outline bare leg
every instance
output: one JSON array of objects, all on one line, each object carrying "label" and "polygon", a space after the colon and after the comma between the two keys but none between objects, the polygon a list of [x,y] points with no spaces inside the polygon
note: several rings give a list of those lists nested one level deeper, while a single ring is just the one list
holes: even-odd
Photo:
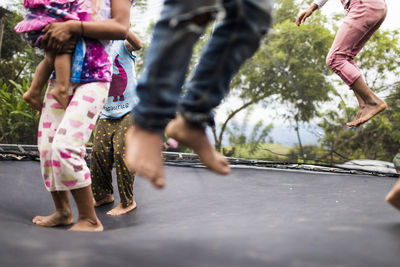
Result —
[{"label": "bare leg", "polygon": [[23,94],[23,99],[29,103],[33,108],[40,111],[42,106],[41,93],[52,72],[54,68],[54,54],[47,52],[45,58],[40,62],[35,71],[30,88]]},{"label": "bare leg", "polygon": [[70,78],[71,70],[71,54],[57,54],[54,61],[54,66],[56,74],[56,86],[49,92],[63,108],[66,109],[68,105],[69,101],[69,97],[68,92]]},{"label": "bare leg", "polygon": [[358,93],[354,91],[356,97],[358,102],[359,108],[354,120],[358,120],[361,116],[362,110],[363,110],[365,106],[365,102],[362,98]]},{"label": "bare leg", "polygon": [[200,159],[205,166],[219,174],[230,174],[230,168],[228,163],[225,157],[214,149],[209,141],[205,131],[197,128],[194,128],[187,124],[185,120],[182,115],[177,115],[177,117],[168,124],[166,128],[166,134],[192,149],[199,155]]},{"label": "bare leg", "polygon": [[125,143],[126,145],[126,154],[125,161],[126,165],[131,171],[135,171],[136,173],[145,177],[151,181],[155,187],[162,188],[165,184],[165,179],[162,155],[162,147],[163,143],[161,135],[143,129],[137,126],[133,126],[127,131]]},{"label": "bare leg", "polygon": [[55,191],[51,193],[56,209],[56,211],[52,214],[48,216],[35,216],[32,221],[35,224],[46,227],[53,227],[58,226],[69,225],[73,223],[73,219],[71,210],[69,202],[68,191]]},{"label": "bare leg", "polygon": [[120,203],[115,207],[106,213],[109,215],[112,216],[119,216],[127,213],[135,209],[137,205],[135,201],[132,201],[134,202],[126,207],[123,207],[122,203]]},{"label": "bare leg", "polygon": [[79,216],[76,224],[68,230],[75,231],[83,231],[94,232],[103,231],[103,227],[96,214],[94,209],[93,202],[93,197],[91,189],[91,185],[83,188],[72,190],[71,191],[77,205]]},{"label": "bare leg", "polygon": [[98,207],[104,205],[109,204],[114,202],[114,198],[113,195],[109,194],[110,195],[107,195],[103,198],[101,200],[97,201],[94,199],[93,200],[94,207]]},{"label": "bare leg", "polygon": [[386,201],[392,205],[396,208],[400,210],[400,179],[399,179],[388,194],[387,193],[386,200]]},{"label": "bare leg", "polygon": [[360,116],[355,118],[352,122],[347,123],[347,126],[352,127],[357,127],[366,122],[373,117],[385,109],[387,106],[386,102],[382,100],[374,94],[372,90],[368,87],[362,77],[360,76],[355,82],[352,87],[356,95],[357,99],[361,98],[364,102],[364,106],[359,110]]}]

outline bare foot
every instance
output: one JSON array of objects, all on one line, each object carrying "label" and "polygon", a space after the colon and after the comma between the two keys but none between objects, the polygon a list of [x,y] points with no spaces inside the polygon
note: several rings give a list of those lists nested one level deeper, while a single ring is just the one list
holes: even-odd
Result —
[{"label": "bare foot", "polygon": [[33,90],[31,88],[23,94],[23,99],[27,102],[36,110],[41,111],[42,107],[42,105],[41,94],[36,92],[37,91]]},{"label": "bare foot", "polygon": [[73,219],[71,211],[55,211],[54,213],[48,216],[35,216],[32,221],[35,224],[40,226],[49,227],[62,226],[69,225],[73,223]]},{"label": "bare foot", "polygon": [[50,92],[50,93],[59,104],[65,109],[67,108],[69,103],[69,99],[68,90],[60,90],[59,88],[55,87]]},{"label": "bare foot", "polygon": [[127,131],[125,143],[126,143],[126,153],[125,162],[128,168],[132,171],[136,171],[136,173],[145,177],[151,181],[155,187],[161,188],[165,186],[165,179],[162,155],[162,138],[159,134],[144,130],[137,126],[133,126]]},{"label": "bare foot", "polygon": [[379,99],[378,103],[373,105],[371,104],[366,104],[360,112],[360,117],[355,119],[351,122],[347,123],[347,126],[352,127],[357,127],[368,121],[370,119],[382,111],[386,109],[387,105],[385,101]]},{"label": "bare foot", "polygon": [[360,107],[359,108],[355,117],[351,122],[346,123],[347,126],[350,127],[356,127],[357,124],[358,126],[359,120],[362,114],[362,109],[364,108]]},{"label": "bare foot", "polygon": [[119,204],[115,207],[109,211],[108,210],[107,215],[114,216],[119,216],[127,213],[135,209],[137,205],[135,201],[132,201],[134,202],[130,205],[124,208],[122,205],[122,203]]},{"label": "bare foot", "polygon": [[182,115],[177,115],[177,117],[168,124],[166,128],[166,134],[192,149],[199,155],[200,159],[203,163],[206,166],[217,173],[226,175],[230,173],[230,168],[228,163],[225,157],[214,149],[209,141],[205,131],[195,128],[188,125]]},{"label": "bare foot", "polygon": [[391,190],[387,195],[386,197],[386,201],[392,205],[396,208],[400,210],[400,178]]},{"label": "bare foot", "polygon": [[77,223],[75,225],[68,229],[70,231],[77,231],[96,232],[100,232],[104,230],[104,229],[101,223],[98,219],[95,221],[88,219],[78,219]]},{"label": "bare foot", "polygon": [[104,205],[109,204],[114,202],[114,198],[113,195],[109,194],[110,195],[107,195],[103,198],[101,200],[97,201],[94,199],[93,198],[93,203],[95,207],[98,207]]}]

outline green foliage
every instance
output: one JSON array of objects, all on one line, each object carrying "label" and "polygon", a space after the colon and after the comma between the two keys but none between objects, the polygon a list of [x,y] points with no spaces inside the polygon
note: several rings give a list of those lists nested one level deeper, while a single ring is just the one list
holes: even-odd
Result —
[{"label": "green foliage", "polygon": [[10,81],[12,88],[8,86],[0,80],[0,143],[27,144],[36,144],[37,136],[37,126],[39,118],[39,112],[33,110],[22,98],[23,93],[29,88],[30,82],[29,80],[24,80],[22,84],[18,84],[12,81]]},{"label": "green foliage", "polygon": [[259,103],[268,108],[271,102],[285,104],[288,111],[281,115],[286,119],[296,123],[309,121],[317,115],[321,104],[329,100],[329,92],[335,92],[328,79],[332,73],[325,64],[325,58],[333,39],[333,34],[322,25],[326,18],[320,13],[316,13],[312,18],[308,19],[306,24],[299,28],[295,25],[294,21],[299,10],[298,6],[294,0],[277,0],[277,6],[274,27],[262,43],[257,53],[249,60],[244,65],[231,83],[231,95],[237,96],[243,101],[241,106],[228,112],[226,121],[222,124],[220,135],[214,134],[216,147],[222,142],[223,132],[228,122],[240,111]]},{"label": "green foliage", "polygon": [[275,144],[264,142],[258,144],[258,149],[254,152],[252,146],[247,144],[238,144],[234,146],[228,146],[223,148],[223,154],[230,157],[241,158],[248,158],[262,160],[279,161],[286,162],[288,159],[288,154],[291,149],[290,147],[279,144]]},{"label": "green foliage", "polygon": [[253,157],[260,148],[260,144],[265,143],[268,136],[273,128],[273,124],[264,125],[262,120],[258,121],[252,128],[249,132],[248,129],[248,125],[249,117],[251,113],[251,109],[249,109],[246,114],[242,122],[238,124],[235,120],[231,126],[227,128],[227,132],[229,136],[229,142],[231,147],[241,146],[246,148],[245,150],[248,157]]},{"label": "green foliage", "polygon": [[276,25],[274,29],[267,38],[265,44],[261,46],[259,50],[253,58],[243,67],[241,72],[233,83],[236,93],[239,89],[239,96],[244,99],[260,99],[259,101],[267,100],[269,97],[274,96],[276,100],[286,104],[289,109],[285,116],[287,119],[306,122],[312,119],[317,113],[320,104],[329,100],[328,93],[334,89],[328,81],[328,78],[331,73],[325,64],[325,58],[330,46],[333,35],[315,19],[299,28],[292,22],[288,20]]},{"label": "green foliage", "polygon": [[289,162],[297,163],[310,164],[319,164],[323,165],[327,164],[327,162],[320,160],[321,154],[322,156],[325,152],[322,148],[316,145],[305,145],[301,147],[297,146],[291,148],[288,154],[287,159]]},{"label": "green foliage", "polygon": [[10,14],[5,15],[4,20],[4,30],[2,47],[1,52],[1,58],[7,60],[12,59],[15,54],[21,52],[26,48],[26,44],[18,34],[13,29],[16,24],[24,18],[15,12]]},{"label": "green foliage", "polygon": [[22,98],[23,93],[28,89],[31,81],[31,76],[36,66],[43,56],[27,45],[13,29],[16,23],[23,18],[14,10],[11,14],[7,14],[4,18],[5,25],[0,62],[0,143],[36,144],[37,136],[37,126],[39,113],[33,110]]},{"label": "green foliage", "polygon": [[384,30],[378,30],[367,43],[356,58],[357,63],[361,69],[368,85],[376,91],[383,91],[387,86],[387,80],[392,79],[400,74],[400,58],[397,56],[400,54],[399,37],[398,39],[399,31],[397,30],[392,31]]},{"label": "green foliage", "polygon": [[32,48],[24,42],[18,34],[14,31],[14,27],[18,21],[22,20],[22,18],[17,12],[13,12],[4,17],[5,26],[0,61],[0,76],[3,82],[8,86],[12,86],[9,81],[11,80],[21,84],[23,79],[30,78],[34,70],[43,57],[43,54]]},{"label": "green foliage", "polygon": [[148,5],[148,0],[135,0],[134,3],[134,7],[136,7],[142,10],[146,9]]},{"label": "green foliage", "polygon": [[275,7],[274,18],[274,24],[279,24],[287,20],[288,20],[294,23],[299,12],[299,6],[295,0],[278,0],[280,1],[276,1]]}]

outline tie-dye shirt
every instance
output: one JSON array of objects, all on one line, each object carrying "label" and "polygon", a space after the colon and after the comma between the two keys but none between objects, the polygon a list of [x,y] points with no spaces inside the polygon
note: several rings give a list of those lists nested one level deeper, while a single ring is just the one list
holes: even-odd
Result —
[{"label": "tie-dye shirt", "polygon": [[21,33],[33,31],[37,31],[43,29],[47,25],[54,22],[60,22],[70,20],[81,20],[79,12],[84,11],[80,7],[81,3],[87,0],[24,0],[24,6],[26,13],[24,19],[15,26],[14,28],[17,33]]},{"label": "tie-dye shirt", "polygon": [[[78,39],[72,61],[71,78],[71,82],[79,83],[102,82],[111,82],[112,70],[111,72],[112,64],[110,54],[111,40],[100,40],[83,37]],[[91,21],[101,21],[111,18],[111,0],[85,0],[82,6],[83,10],[90,10],[89,14]]]},{"label": "tie-dye shirt", "polygon": [[135,65],[136,57],[133,53],[129,52],[125,44],[125,41],[120,40],[118,41],[114,41],[111,50],[111,55],[113,59],[113,70],[112,79],[107,100],[100,115],[100,118],[120,118],[131,111],[134,105],[136,105],[138,101],[138,97],[136,91],[137,80],[136,78]]}]

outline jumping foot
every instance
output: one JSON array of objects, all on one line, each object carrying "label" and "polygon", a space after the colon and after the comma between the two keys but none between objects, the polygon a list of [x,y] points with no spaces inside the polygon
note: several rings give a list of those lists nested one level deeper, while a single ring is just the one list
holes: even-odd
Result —
[{"label": "jumping foot", "polygon": [[67,108],[69,103],[69,99],[68,90],[61,90],[56,87],[50,91],[50,93],[59,104],[65,109]]},{"label": "jumping foot", "polygon": [[350,127],[357,127],[355,126],[359,124],[359,120],[362,114],[362,109],[364,108],[360,107],[359,108],[355,117],[351,122],[346,123],[347,126]]},{"label": "jumping foot", "polygon": [[131,171],[135,171],[138,174],[145,177],[151,181],[155,187],[161,188],[165,186],[165,179],[162,155],[162,145],[163,143],[161,135],[143,129],[137,126],[133,126],[127,131],[125,143],[126,143],[126,151],[125,164]]},{"label": "jumping foot", "polygon": [[114,202],[114,198],[113,195],[109,194],[110,195],[107,195],[103,198],[97,201],[94,199],[93,198],[93,203],[94,207],[98,207],[104,205],[109,204]]},{"label": "jumping foot", "polygon": [[387,195],[386,197],[386,201],[392,205],[396,208],[400,210],[400,179],[399,179],[392,189]]},{"label": "jumping foot", "polygon": [[108,210],[107,215],[114,216],[119,216],[127,213],[135,209],[137,205],[135,201],[132,201],[134,202],[130,205],[126,207],[123,207],[122,203],[119,204],[115,207],[109,211]]},{"label": "jumping foot", "polygon": [[67,230],[72,231],[77,231],[96,232],[100,232],[104,230],[104,229],[100,221],[96,218],[96,220],[88,219],[78,219],[77,223]]},{"label": "jumping foot", "polygon": [[32,221],[34,224],[45,227],[50,227],[61,226],[70,225],[73,223],[73,219],[71,211],[57,211],[52,214],[48,216],[35,216]]},{"label": "jumping foot", "polygon": [[217,173],[225,175],[230,173],[230,168],[228,163],[225,157],[214,149],[209,141],[205,131],[197,128],[194,128],[187,124],[185,120],[182,115],[177,115],[177,117],[168,124],[166,128],[166,134],[171,137],[177,140],[177,141],[194,150],[194,152],[198,154],[200,159],[203,163],[207,167]]},{"label": "jumping foot", "polygon": [[42,107],[42,105],[41,94],[36,92],[36,90],[34,90],[30,88],[30,89],[23,94],[23,99],[27,102],[36,110],[41,111]]},{"label": "jumping foot", "polygon": [[379,113],[386,109],[387,105],[385,101],[384,101],[380,99],[379,100],[376,104],[367,104],[359,111],[360,115],[358,119],[356,115],[356,118],[351,122],[347,123],[347,126],[352,127],[357,127],[361,125],[366,122]]}]

